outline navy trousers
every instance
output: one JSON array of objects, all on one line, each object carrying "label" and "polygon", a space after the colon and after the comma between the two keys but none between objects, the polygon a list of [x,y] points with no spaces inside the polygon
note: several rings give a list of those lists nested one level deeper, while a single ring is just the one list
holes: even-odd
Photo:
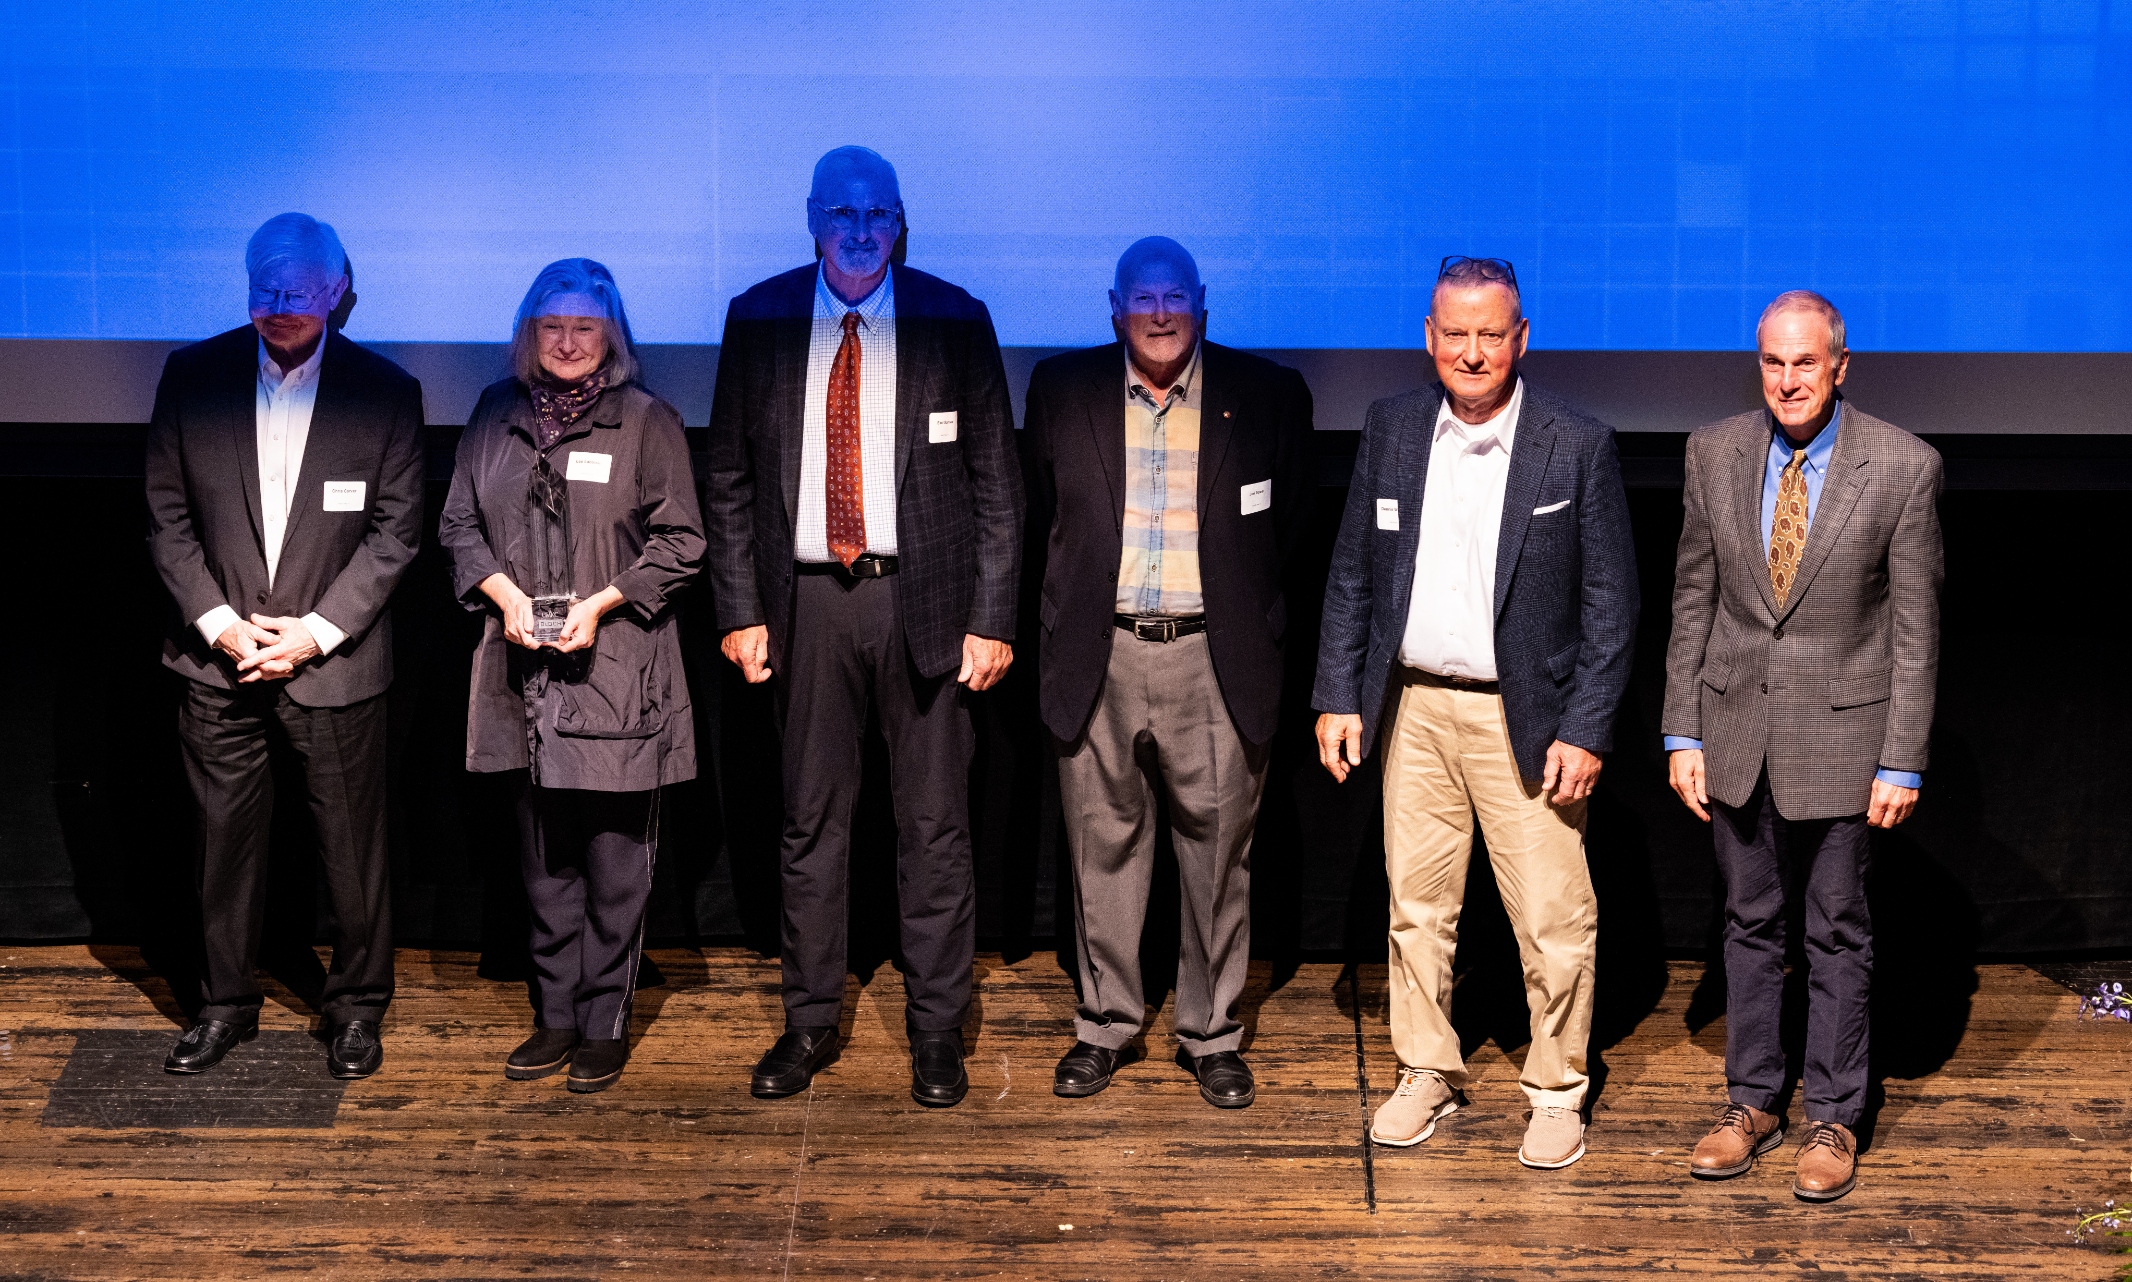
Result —
[{"label": "navy trousers", "polygon": [[1724,954],[1727,983],[1726,1063],[1730,1101],[1773,1112],[1789,1083],[1779,1026],[1785,981],[1788,905],[1803,895],[1808,986],[1807,1035],[1802,1073],[1806,1118],[1856,1128],[1867,1095],[1872,930],[1864,883],[1869,861],[1868,828],[1863,815],[1793,823],[1777,813],[1764,776],[1744,807],[1712,803],[1714,846],[1726,887]]}]

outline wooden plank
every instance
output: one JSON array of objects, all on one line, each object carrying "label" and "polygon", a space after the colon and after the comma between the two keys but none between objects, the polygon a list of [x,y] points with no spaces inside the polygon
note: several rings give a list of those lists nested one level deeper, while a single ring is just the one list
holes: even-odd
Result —
[{"label": "wooden plank", "polygon": [[[1791,1198],[1789,1148],[1743,1179],[1704,1185],[1685,1176],[1686,1154],[1722,1098],[1722,1019],[1691,1032],[1685,1016],[1701,967],[1675,964],[1659,1005],[1605,1055],[1609,1076],[1595,1108],[1588,1158],[1562,1173],[1527,1172],[1513,1161],[1525,1109],[1515,1081],[1522,1048],[1478,1047],[1469,1104],[1422,1147],[1374,1153],[1378,1214],[1365,1211],[1350,991],[1334,965],[1306,965],[1276,989],[1258,964],[1249,1001],[1260,1102],[1238,1113],[1209,1109],[1170,1058],[1166,1016],[1147,1038],[1153,1053],[1093,1100],[1062,1101],[1049,1094],[1051,1065],[1070,1040],[1071,986],[1049,956],[981,959],[968,1100],[956,1110],[923,1110],[909,1099],[899,978],[888,968],[851,990],[848,1051],[806,1096],[766,1103],[747,1095],[747,1070],[781,1025],[776,963],[733,950],[657,952],[670,983],[639,998],[634,1060],[614,1091],[573,1097],[560,1081],[505,1082],[499,1062],[530,1026],[522,986],[477,979],[471,955],[403,949],[383,1072],[347,1087],[331,1129],[96,1129],[40,1126],[48,1096],[82,1030],[177,1032],[167,991],[130,951],[68,947],[0,949],[0,1275],[45,1278],[727,1278],[1607,1278],[1667,1270],[1700,1277],[1760,1277],[1773,1267],[1847,1278],[2105,1278],[2110,1257],[2066,1243],[2073,1208],[2124,1195],[2132,1122],[2123,1092],[2132,1028],[2075,1021],[2076,997],[2023,967],[1981,967],[1958,1050],[1931,1074],[1885,1082],[1886,1102],[1858,1193],[1829,1207]],[[1362,967],[1359,993],[1373,1099],[1393,1078],[1379,967]],[[268,1030],[305,1030],[314,1018],[281,993],[263,1015]]]}]

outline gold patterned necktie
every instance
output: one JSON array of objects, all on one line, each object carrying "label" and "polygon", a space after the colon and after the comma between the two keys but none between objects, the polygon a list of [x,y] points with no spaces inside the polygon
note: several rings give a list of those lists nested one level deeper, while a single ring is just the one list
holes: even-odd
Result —
[{"label": "gold patterned necktie", "polygon": [[1808,532],[1808,496],[1803,471],[1806,449],[1795,448],[1789,463],[1781,474],[1772,523],[1768,553],[1770,577],[1776,603],[1781,611],[1785,606],[1799,566]]}]

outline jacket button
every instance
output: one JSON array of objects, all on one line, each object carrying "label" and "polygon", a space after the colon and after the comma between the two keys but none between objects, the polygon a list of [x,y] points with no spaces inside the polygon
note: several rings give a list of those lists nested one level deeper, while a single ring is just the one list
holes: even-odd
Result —
[{"label": "jacket button", "polygon": [[1108,578],[1110,582],[1115,583],[1117,578],[1117,572],[1114,570],[1109,573]]},{"label": "jacket button", "polygon": [[256,603],[264,605],[267,600],[268,594],[264,591],[260,591],[256,597]]},{"label": "jacket button", "polygon": [[1772,635],[1774,640],[1782,640],[1785,634],[1783,625],[1779,624],[1774,627]]},{"label": "jacket button", "polygon": [[1767,695],[1769,690],[1768,683],[1765,681],[1761,683],[1761,693]]}]

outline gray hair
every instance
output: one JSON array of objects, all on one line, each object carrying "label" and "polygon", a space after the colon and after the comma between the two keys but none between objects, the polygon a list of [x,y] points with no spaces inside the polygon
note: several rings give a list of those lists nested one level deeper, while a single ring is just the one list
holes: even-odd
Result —
[{"label": "gray hair", "polygon": [[541,376],[537,327],[542,305],[550,298],[565,294],[582,294],[597,300],[603,310],[607,355],[602,367],[610,387],[637,380],[640,371],[619,289],[608,267],[588,258],[573,258],[556,261],[541,269],[517,311],[510,348],[513,373],[528,386]]},{"label": "gray hair", "polygon": [[349,261],[334,227],[302,213],[288,212],[269,219],[256,230],[247,244],[245,263],[248,278],[256,278],[264,269],[289,261],[318,266],[330,276],[348,275]]},{"label": "gray hair", "polygon": [[1503,288],[1510,294],[1513,305],[1513,319],[1522,319],[1521,293],[1513,272],[1507,275],[1496,268],[1494,260],[1460,256],[1456,262],[1446,262],[1432,291],[1431,308],[1433,312],[1436,292],[1448,286],[1454,288],[1480,288],[1493,285]]},{"label": "gray hair", "polygon": [[1768,304],[1758,321],[1755,332],[1758,346],[1763,328],[1771,318],[1783,312],[1796,311],[1809,311],[1818,314],[1826,321],[1830,336],[1828,351],[1832,357],[1847,352],[1845,323],[1841,313],[1827,298],[1815,291],[1799,289],[1782,292]]}]

